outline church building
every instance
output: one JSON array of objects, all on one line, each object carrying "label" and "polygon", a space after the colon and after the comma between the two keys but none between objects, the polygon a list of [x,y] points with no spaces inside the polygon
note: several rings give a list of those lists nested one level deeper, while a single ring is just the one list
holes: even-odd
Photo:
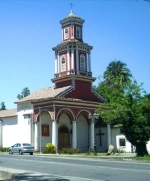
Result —
[{"label": "church building", "polygon": [[42,151],[47,143],[53,143],[56,147],[56,149],[66,148],[68,147],[76,149],[77,148],[81,150],[81,152],[85,152],[94,147],[95,141],[97,151],[106,151],[111,144],[114,146],[115,150],[120,149],[131,153],[131,144],[126,139],[124,135],[120,134],[120,128],[107,124],[102,124],[99,117],[94,111],[105,101],[93,88],[92,84],[96,78],[92,77],[91,62],[92,64],[91,55],[93,47],[83,41],[83,28],[84,20],[76,15],[71,11],[67,17],[60,21],[62,31],[62,43],[55,46],[52,50],[54,51],[55,59],[54,77],[50,80],[54,83],[54,87],[43,88],[15,102],[17,109],[0,111],[0,147],[8,147],[18,142],[27,142],[32,144],[36,151]]}]

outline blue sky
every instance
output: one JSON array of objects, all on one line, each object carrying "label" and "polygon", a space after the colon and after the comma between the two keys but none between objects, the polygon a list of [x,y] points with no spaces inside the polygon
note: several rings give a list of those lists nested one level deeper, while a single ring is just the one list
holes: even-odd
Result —
[{"label": "blue sky", "polygon": [[[111,60],[120,60],[125,63],[139,84],[143,82],[143,87],[149,94],[150,92],[150,41],[150,3],[143,0],[74,0],[70,1],[66,0],[0,0],[0,101],[4,101],[7,109],[15,108],[17,106],[13,103],[17,100],[17,95],[21,92],[23,88],[28,87],[31,93],[41,88],[53,86],[51,80],[54,76],[54,53],[51,49],[61,42],[61,26],[59,21],[70,14],[70,8],[69,4],[72,2],[74,4],[73,9],[74,14],[84,19],[85,21],[83,29],[83,41],[94,47],[93,48],[91,57],[92,59],[92,68],[93,76],[96,77],[103,74]],[[97,80],[94,84],[95,85],[99,84]]]}]

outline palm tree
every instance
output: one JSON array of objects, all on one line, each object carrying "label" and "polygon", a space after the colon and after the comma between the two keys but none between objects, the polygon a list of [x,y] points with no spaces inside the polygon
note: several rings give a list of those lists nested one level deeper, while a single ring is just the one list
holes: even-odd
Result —
[{"label": "palm tree", "polygon": [[126,64],[120,61],[115,61],[117,60],[110,62],[108,66],[107,67],[106,71],[104,73],[104,79],[107,80],[107,81],[112,83],[115,79],[118,83],[118,80],[120,84],[122,84],[128,81],[132,76],[132,75],[129,69],[128,69]]}]

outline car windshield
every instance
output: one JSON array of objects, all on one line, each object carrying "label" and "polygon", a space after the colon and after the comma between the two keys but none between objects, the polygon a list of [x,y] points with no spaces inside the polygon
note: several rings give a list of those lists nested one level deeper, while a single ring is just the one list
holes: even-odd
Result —
[{"label": "car windshield", "polygon": [[31,146],[31,145],[27,143],[23,143],[23,146]]}]

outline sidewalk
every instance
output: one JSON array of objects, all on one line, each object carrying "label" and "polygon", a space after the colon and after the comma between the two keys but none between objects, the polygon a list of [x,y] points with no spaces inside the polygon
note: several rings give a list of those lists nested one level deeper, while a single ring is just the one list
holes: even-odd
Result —
[{"label": "sidewalk", "polygon": [[102,159],[100,158],[105,159],[114,159],[112,158],[117,159],[117,158],[120,159],[131,159],[135,157],[136,157],[136,153],[116,153],[113,155],[104,155],[100,156],[102,155],[96,155],[96,157],[93,153],[93,155],[84,155],[76,154],[78,155],[70,154],[48,154],[40,153],[36,153],[33,155],[40,156],[47,156],[62,157],[71,157],[86,158],[94,158],[98,159],[96,158]]},{"label": "sidewalk", "polygon": [[[6,177],[0,178],[1,181],[3,180],[3,181],[5,180],[10,181],[8,180],[13,181],[95,181],[91,179],[82,179],[78,177],[60,176],[55,175],[51,174],[46,174],[35,172],[29,172],[25,170],[20,170],[16,169],[6,168],[0,167],[0,171],[2,171],[14,176],[14,178],[10,179],[4,178]],[[97,180],[100,181],[102,180]]]}]

